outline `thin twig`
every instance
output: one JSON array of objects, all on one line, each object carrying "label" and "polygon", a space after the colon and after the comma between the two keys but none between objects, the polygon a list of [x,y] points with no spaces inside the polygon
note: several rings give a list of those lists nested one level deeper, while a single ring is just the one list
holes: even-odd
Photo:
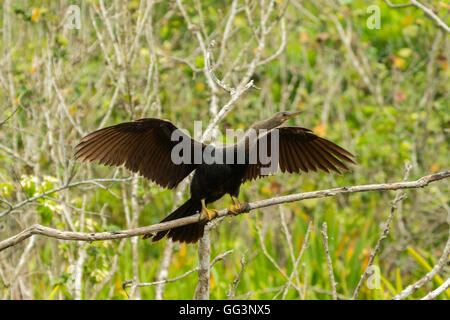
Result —
[{"label": "thin twig", "polygon": [[[403,194],[402,194],[401,190],[397,190],[395,198],[392,203],[391,206],[390,214],[385,224],[384,230],[383,230],[381,235],[375,247],[375,248],[370,256],[369,261],[365,270],[361,277],[361,278],[356,288],[352,297],[353,300],[357,298],[363,283],[366,279],[368,275],[372,265],[374,262],[375,258],[379,251],[382,243],[389,233],[390,225],[393,219],[395,212],[397,208],[397,204],[407,197]],[[408,179],[410,171],[412,168],[411,164],[406,164],[405,170],[405,174],[403,180],[405,181]]]},{"label": "thin twig", "polygon": [[215,46],[215,42],[213,39],[209,45],[207,50],[206,53],[206,63],[207,69],[209,73],[212,78],[219,86],[232,95],[236,92],[236,89],[230,87],[224,83],[224,82],[217,78],[217,77],[214,73],[211,64],[211,48]]},{"label": "thin twig", "polygon": [[410,3],[402,4],[393,4],[388,0],[384,0],[386,4],[390,7],[395,8],[402,8],[409,7],[413,6],[420,9],[421,10],[442,29],[445,31],[450,33],[450,28],[435,14],[432,10],[416,0],[410,0]]},{"label": "thin twig", "polygon": [[[191,274],[199,270],[199,267],[195,267],[197,268],[192,269],[181,275],[173,278],[147,283],[140,283],[134,284],[138,287],[142,287],[158,285],[176,281],[186,277]],[[210,267],[214,266],[216,263],[222,260],[227,256],[232,253],[233,253],[233,250],[229,250],[221,254],[214,258],[210,264]],[[128,280],[123,282],[122,286],[123,288],[130,287],[132,286],[133,280]]]},{"label": "thin twig", "polygon": [[234,299],[236,290],[239,283],[246,264],[245,255],[246,254],[243,254],[240,260],[241,267],[239,272],[229,289],[229,290],[227,293],[228,299]]},{"label": "thin twig", "polygon": [[413,284],[407,287],[401,292],[392,298],[394,300],[402,300],[406,298],[411,295],[424,285],[432,280],[435,276],[444,266],[447,263],[450,252],[450,237],[449,237],[443,252],[437,264],[433,267],[431,271],[426,274],[425,276]]},{"label": "thin twig", "polygon": [[[294,275],[296,275],[298,266],[305,251],[309,244],[309,236],[312,231],[313,227],[312,226],[312,221],[309,221],[307,231],[299,254],[294,264],[293,269],[290,276],[284,292],[283,295],[283,299],[284,299],[292,282]],[[300,296],[303,300],[305,298],[305,294],[300,291]],[[304,285],[303,283],[304,288],[306,288],[306,281],[304,281]]]},{"label": "thin twig", "polygon": [[365,281],[368,276],[375,259],[375,258],[379,251],[381,247],[382,242],[388,236],[389,232],[390,225],[393,219],[395,212],[397,208],[397,203],[401,201],[407,197],[405,195],[401,195],[396,197],[392,203],[391,207],[390,214],[385,224],[385,227],[369,259],[368,265],[365,269],[357,286],[352,297],[353,300],[357,298],[360,290],[364,281]]},{"label": "thin twig", "polygon": [[337,300],[337,295],[336,288],[337,284],[335,281],[332,263],[329,251],[328,243],[327,226],[326,222],[324,222],[322,226],[322,231],[321,231],[324,241],[324,245],[325,253],[327,261],[327,266],[329,273],[330,280],[332,288],[332,294],[333,300]]},{"label": "thin twig", "polygon": [[0,213],[0,218],[4,217],[13,211],[18,209],[29,203],[33,202],[41,198],[43,198],[51,194],[67,189],[86,184],[93,184],[98,186],[103,189],[108,190],[108,188],[99,183],[104,182],[124,182],[129,181],[136,178],[133,175],[132,177],[117,179],[94,179],[82,181],[66,184],[60,187],[52,189],[42,193],[33,196],[17,204],[12,205],[4,201],[3,202],[7,203],[10,208]]}]

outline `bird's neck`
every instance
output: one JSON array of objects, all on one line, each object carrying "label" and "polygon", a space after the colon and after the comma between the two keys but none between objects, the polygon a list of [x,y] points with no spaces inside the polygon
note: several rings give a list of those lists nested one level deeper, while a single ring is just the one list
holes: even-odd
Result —
[{"label": "bird's neck", "polygon": [[256,141],[263,136],[269,134],[274,128],[269,124],[269,120],[263,120],[253,124],[245,133],[244,137],[236,144],[236,146],[240,146],[244,145],[244,149],[247,157],[249,150],[250,144],[254,144],[258,142]]},{"label": "bird's neck", "polygon": [[251,129],[256,130],[265,129],[269,130],[270,126],[268,124],[268,120],[262,120],[253,124],[250,128]]}]

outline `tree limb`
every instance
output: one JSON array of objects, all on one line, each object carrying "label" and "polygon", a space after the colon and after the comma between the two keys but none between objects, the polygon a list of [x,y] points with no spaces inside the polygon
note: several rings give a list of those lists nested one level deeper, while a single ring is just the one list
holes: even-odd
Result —
[{"label": "tree limb", "polygon": [[[65,240],[88,241],[88,242],[104,240],[109,240],[133,237],[166,230],[185,225],[199,222],[202,216],[198,213],[190,216],[148,226],[118,231],[94,233],[63,231],[37,224],[33,225],[14,236],[0,242],[0,251],[15,245],[36,234],[58,239]],[[253,210],[283,203],[294,202],[309,199],[335,196],[339,194],[373,191],[380,191],[405,189],[425,187],[432,182],[444,179],[450,177],[450,170],[449,170],[426,176],[414,181],[364,185],[335,188],[331,189],[300,193],[285,196],[281,196],[249,203],[243,212],[249,212]],[[221,209],[216,218],[234,215],[227,209]]]}]

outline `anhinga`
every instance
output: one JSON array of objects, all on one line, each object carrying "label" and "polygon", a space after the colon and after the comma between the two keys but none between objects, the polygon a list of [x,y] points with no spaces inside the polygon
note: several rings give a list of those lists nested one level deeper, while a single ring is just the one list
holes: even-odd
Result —
[{"label": "anhinga", "polygon": [[[270,155],[271,138],[275,136],[274,129],[278,129],[278,163],[282,172],[294,173],[322,170],[328,173],[334,171],[340,174],[339,168],[348,171],[348,167],[343,162],[355,163],[352,159],[354,155],[330,141],[315,135],[311,130],[300,127],[279,127],[286,121],[301,112],[278,112],[270,118],[256,123],[250,128],[257,132],[265,132],[264,136],[259,134],[252,141],[247,134],[236,144],[212,148],[217,151],[221,148],[235,152],[245,143],[245,159],[243,163],[199,163],[192,162],[175,164],[171,157],[172,149],[179,143],[171,138],[177,127],[167,120],[148,118],[127,122],[97,130],[84,137],[76,147],[75,158],[87,161],[95,161],[107,166],[119,166],[124,164],[127,169],[138,173],[163,187],[171,189],[175,187],[187,176],[195,170],[190,187],[191,198],[165,218],[162,222],[189,216],[201,211],[202,217],[207,216],[210,220],[218,210],[207,209],[206,205],[219,199],[226,194],[230,195],[234,203],[228,210],[238,214],[245,206],[238,199],[240,185],[246,181],[252,180],[263,176],[261,169],[269,166],[261,161],[259,153],[255,161],[249,161],[249,144],[261,144],[262,139],[266,139]],[[152,240],[157,242],[166,235],[174,241],[190,243],[196,242],[202,237],[206,222],[202,221],[156,233]],[[191,138],[185,133],[180,134],[188,140],[193,154],[195,150],[204,150],[208,146]],[[152,236],[145,234],[144,239]]]}]

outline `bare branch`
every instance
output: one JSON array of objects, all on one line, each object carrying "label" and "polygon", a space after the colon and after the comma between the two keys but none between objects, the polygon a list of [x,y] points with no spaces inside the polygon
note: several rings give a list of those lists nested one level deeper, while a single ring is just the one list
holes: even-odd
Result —
[{"label": "bare branch", "polygon": [[87,254],[86,247],[81,247],[79,250],[79,256],[75,265],[74,283],[75,299],[76,300],[81,300],[82,298],[82,284],[83,270],[83,266],[87,257]]},{"label": "bare branch", "polygon": [[[294,264],[293,269],[290,276],[284,292],[283,295],[283,299],[285,297],[295,275],[296,277],[297,275],[297,269],[304,252],[308,246],[309,244],[309,236],[312,230],[312,221],[310,221],[308,225],[307,231],[299,254]],[[300,296],[303,300],[305,297],[305,293],[300,292]],[[306,281],[302,282],[304,283],[304,288],[306,288]],[[305,275],[306,277],[306,272]]]},{"label": "bare branch", "polygon": [[363,283],[366,279],[368,275],[375,258],[379,251],[381,247],[382,242],[388,236],[389,232],[390,225],[393,219],[395,211],[397,208],[397,203],[401,201],[407,197],[404,195],[398,195],[392,203],[390,214],[385,224],[385,227],[380,238],[379,239],[371,255],[367,266],[356,288],[352,298],[353,300],[357,298]]},{"label": "bare branch", "polygon": [[198,281],[194,296],[195,300],[209,300],[210,280],[210,263],[211,251],[210,232],[209,228],[205,228],[203,237],[200,240],[198,246],[199,265],[198,270]]},{"label": "bare branch", "polygon": [[[176,281],[186,277],[191,274],[199,270],[199,267],[195,267],[197,268],[192,269],[181,275],[173,278],[158,281],[147,283],[138,283],[134,286],[141,287],[151,286],[163,284]],[[214,258],[210,264],[210,267],[214,266],[217,262],[221,261],[227,256],[232,253],[233,253],[233,250],[229,250],[221,254]],[[122,286],[123,288],[130,287],[133,285],[133,280],[128,280],[123,282]]]},{"label": "bare branch", "polygon": [[450,28],[430,9],[418,1],[416,0],[410,0],[410,3],[404,4],[393,4],[388,0],[384,0],[386,4],[390,7],[395,8],[402,8],[409,7],[413,6],[420,9],[443,30],[450,33]]},{"label": "bare branch", "polygon": [[76,182],[67,184],[33,196],[17,204],[13,205],[3,200],[2,202],[6,203],[10,208],[0,213],[0,218],[1,218],[18,209],[29,203],[33,202],[41,198],[43,198],[51,194],[67,189],[81,185],[88,184],[93,184],[98,186],[103,189],[108,190],[108,188],[102,185],[101,182],[122,182],[129,181],[135,178],[134,176],[126,178],[118,179],[96,179],[81,181]]},{"label": "bare branch", "polygon": [[7,153],[11,155],[21,161],[22,161],[29,166],[33,167],[35,164],[32,162],[26,159],[17,153],[13,150],[7,147],[2,144],[0,144],[0,150],[2,150]]},{"label": "bare branch", "polygon": [[233,104],[238,100],[241,95],[251,87],[253,86],[253,80],[251,80],[242,88],[238,87],[234,93],[231,97],[231,98],[222,108],[212,120],[209,124],[205,131],[204,130],[203,139],[204,139],[209,136],[214,128],[216,127],[220,120],[224,118],[232,109]]},{"label": "bare branch", "polygon": [[0,127],[4,125],[9,119],[13,117],[16,112],[17,112],[20,107],[21,109],[21,107],[20,103],[19,103],[10,115],[5,118],[4,120],[0,121]]},{"label": "bare branch", "polygon": [[[170,266],[172,254],[173,252],[174,242],[170,239],[168,239],[165,243],[165,247],[162,255],[161,264],[160,264],[156,280],[160,282],[166,280],[168,275],[168,271]],[[165,288],[164,283],[160,283],[156,285],[155,292],[155,300],[162,300],[163,298],[164,288]]]},{"label": "bare branch", "polygon": [[[415,292],[424,285],[432,280],[434,277],[444,266],[447,263],[450,252],[450,237],[449,237],[443,252],[438,262],[431,271],[427,273],[424,277],[413,284],[407,287],[401,292],[397,295],[392,298],[394,300],[402,300],[409,296]],[[431,296],[434,295],[430,292]]]},{"label": "bare branch", "polygon": [[[261,247],[263,250],[263,252],[266,257],[275,267],[286,280],[288,280],[288,284],[289,282],[289,278],[287,275],[280,266],[275,260],[268,252],[264,242],[264,238],[262,234],[262,231],[259,227],[258,234],[260,242]],[[283,285],[283,289],[285,288]],[[294,285],[293,285],[294,287],[296,286]]]},{"label": "bare branch", "polygon": [[281,42],[280,46],[276,52],[274,54],[267,58],[257,63],[257,66],[259,66],[270,62],[277,58],[284,50],[286,46],[287,42],[287,35],[285,23],[285,19],[283,16],[281,19]]},{"label": "bare branch", "polygon": [[213,39],[209,45],[207,50],[206,53],[206,66],[209,73],[211,77],[219,86],[232,95],[236,92],[236,89],[230,87],[224,83],[224,82],[217,78],[212,69],[211,62],[211,48],[215,46],[215,42]]},{"label": "bare branch", "polygon": [[[199,213],[187,217],[143,227],[111,232],[90,233],[62,231],[36,224],[28,228],[16,235],[0,242],[0,251],[17,244],[35,234],[63,240],[92,241],[110,240],[133,237],[166,230],[185,225],[201,221],[201,215]],[[339,194],[363,192],[405,189],[425,187],[431,183],[437,181],[450,177],[450,170],[426,176],[414,181],[390,183],[363,185],[337,188],[310,192],[300,193],[285,196],[281,196],[249,203],[245,211],[248,212],[257,209],[289,202],[294,202],[309,199],[335,196]],[[217,218],[227,216],[236,216],[227,209],[223,209],[218,212]]]},{"label": "bare branch", "polygon": [[433,291],[429,293],[420,300],[429,300],[434,299],[438,296],[444,292],[449,288],[450,288],[450,278],[448,278],[442,285]]},{"label": "bare branch", "polygon": [[246,254],[243,254],[240,260],[241,267],[239,272],[229,289],[229,290],[227,293],[228,299],[234,299],[235,295],[236,289],[239,283],[246,264],[245,255]]},{"label": "bare branch", "polygon": [[327,266],[329,273],[330,280],[332,288],[332,294],[333,300],[337,300],[337,295],[336,288],[337,284],[335,281],[334,275],[331,258],[329,253],[328,240],[327,230],[327,226],[326,222],[324,222],[322,228],[322,233],[321,231],[324,241],[324,245],[325,253],[327,261]]},{"label": "bare branch", "polygon": [[[361,277],[361,278],[355,290],[352,298],[353,300],[357,298],[363,283],[366,279],[368,275],[370,268],[374,262],[375,258],[379,251],[382,243],[389,233],[389,228],[394,216],[394,214],[397,208],[397,204],[407,197],[403,194],[400,189],[396,192],[396,196],[392,203],[391,207],[390,214],[387,220],[383,231],[375,247],[375,248],[370,256],[369,261],[365,270]],[[409,164],[406,164],[405,170],[406,170],[404,177],[404,181],[408,179],[410,171],[413,167]]]},{"label": "bare branch", "polygon": [[400,4],[393,4],[388,0],[384,0],[387,5],[393,8],[401,8],[413,6],[413,4],[412,3]]}]

